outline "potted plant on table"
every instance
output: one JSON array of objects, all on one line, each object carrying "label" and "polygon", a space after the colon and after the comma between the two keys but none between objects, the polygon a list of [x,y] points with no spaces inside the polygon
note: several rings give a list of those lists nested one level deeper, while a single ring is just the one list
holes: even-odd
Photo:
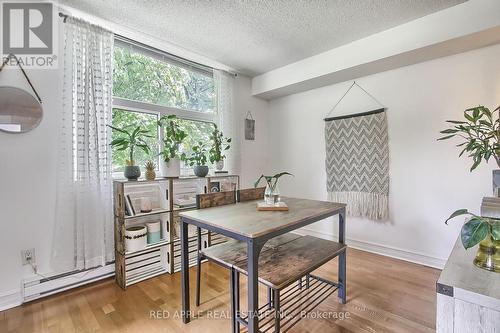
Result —
[{"label": "potted plant on table", "polygon": [[268,205],[276,205],[280,200],[279,196],[280,196],[279,190],[277,185],[280,177],[287,175],[294,176],[290,173],[286,172],[283,172],[270,176],[261,175],[254,184],[255,189],[259,185],[260,181],[264,178],[267,184],[264,195],[265,203]]},{"label": "potted plant on table", "polygon": [[161,172],[163,177],[180,177],[180,161],[185,158],[185,154],[181,153],[182,144],[187,136],[187,134],[180,125],[178,119],[175,115],[162,116],[157,124],[164,129],[163,150],[159,153],[162,157]]},{"label": "potted plant on table", "polygon": [[190,156],[184,158],[187,164],[193,167],[194,174],[199,177],[205,177],[208,173],[209,169],[207,165],[207,158],[208,150],[205,144],[200,141],[197,145],[193,146]]},{"label": "potted plant on table", "polygon": [[223,153],[230,149],[231,138],[224,137],[222,132],[218,130],[217,125],[214,125],[214,129],[212,133],[211,132],[211,137],[212,145],[209,151],[209,159],[211,163],[215,163],[217,171],[221,171],[224,167],[224,159],[227,157]]},{"label": "potted plant on table", "polygon": [[110,125],[106,125],[121,134],[121,136],[115,139],[109,144],[118,151],[129,150],[129,159],[126,161],[127,165],[125,166],[124,175],[128,180],[136,180],[141,176],[140,166],[135,165],[134,154],[136,148],[143,150],[146,154],[150,154],[150,149],[144,138],[151,138],[153,137],[148,130],[144,129],[140,125],[134,128],[129,129],[125,128],[118,128]]},{"label": "potted plant on table", "polygon": [[500,220],[496,219],[478,216],[467,211],[467,209],[461,209],[454,212],[445,222],[447,225],[449,220],[458,216],[467,215],[471,217],[462,227],[461,232],[461,240],[463,245],[466,250],[479,244],[479,249],[473,262],[477,266],[484,269],[496,272],[500,272]]},{"label": "potted plant on table", "polygon": [[[470,169],[471,172],[479,166],[483,161],[488,162],[492,156],[500,168],[500,106],[493,111],[483,106],[478,106],[464,111],[464,120],[447,120],[453,126],[440,132],[443,136],[437,140],[445,140],[458,137],[464,140],[456,146],[463,147],[459,155],[460,156],[466,153],[473,159],[473,163]],[[468,215],[472,217],[463,225],[461,232],[461,236],[462,244],[466,250],[480,243],[474,263],[478,267],[497,272],[500,271],[500,220],[478,216],[468,212],[465,208],[455,211],[446,221],[446,225],[450,219],[462,215]],[[500,179],[500,170],[493,170],[493,188],[494,196],[499,197]]]}]

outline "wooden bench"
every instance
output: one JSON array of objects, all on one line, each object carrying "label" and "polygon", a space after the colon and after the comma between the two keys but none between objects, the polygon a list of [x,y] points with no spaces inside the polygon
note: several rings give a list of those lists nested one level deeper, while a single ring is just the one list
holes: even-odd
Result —
[{"label": "wooden bench", "polygon": [[[258,268],[259,282],[272,289],[272,304],[266,304],[259,309],[259,331],[264,332],[277,332],[286,331],[298,322],[305,311],[309,312],[338,289],[340,283],[327,280],[311,274],[314,270],[346,251],[347,245],[310,236],[302,236],[274,247],[263,250],[260,255]],[[239,331],[239,324],[247,325],[246,316],[239,316],[239,273],[247,275],[247,259],[245,258],[233,264],[232,284],[235,294],[232,300],[235,315],[235,331]],[[286,320],[282,320],[282,312],[287,314]],[[305,287],[303,287],[303,278],[305,278]],[[293,285],[298,281],[298,285]]]}]

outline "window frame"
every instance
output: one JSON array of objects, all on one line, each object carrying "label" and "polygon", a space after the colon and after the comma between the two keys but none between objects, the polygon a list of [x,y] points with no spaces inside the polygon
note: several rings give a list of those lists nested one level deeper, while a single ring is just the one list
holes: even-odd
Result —
[{"label": "window frame", "polygon": [[[163,116],[170,115],[175,115],[177,118],[186,120],[217,124],[217,98],[215,95],[214,110],[210,112],[205,112],[167,106],[149,103],[128,99],[121,97],[112,96],[112,109],[118,109],[130,112],[153,114],[159,119]],[[187,70],[197,71],[209,75],[213,78],[213,73],[208,72],[212,69],[185,59],[177,57],[162,51],[134,41],[126,40],[122,38],[115,37],[115,42],[121,46],[128,45],[133,48],[139,49],[146,55],[184,68]],[[163,142],[164,136],[164,126],[158,126],[158,154],[162,151],[164,146]],[[112,172],[113,178],[122,178],[122,172]],[[157,160],[158,168],[161,162],[161,156],[158,156]]]}]

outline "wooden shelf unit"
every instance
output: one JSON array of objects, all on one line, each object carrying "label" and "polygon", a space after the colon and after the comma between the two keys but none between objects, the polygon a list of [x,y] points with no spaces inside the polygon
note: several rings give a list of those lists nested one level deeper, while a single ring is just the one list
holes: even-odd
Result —
[{"label": "wooden shelf unit", "polygon": [[[180,219],[179,215],[181,211],[196,209],[195,194],[209,193],[216,188],[239,190],[239,175],[210,175],[205,177],[158,178],[153,181],[140,180],[136,181],[115,180],[113,184],[114,192],[115,266],[115,281],[123,289],[130,285],[158,275],[180,271],[180,241],[178,236]],[[131,226],[140,225],[160,220],[161,226],[161,240],[153,244],[149,244],[143,249],[131,252],[126,250],[125,241],[125,229]],[[150,198],[153,204],[153,210],[148,213],[137,213],[133,216],[126,215],[125,202],[127,194],[129,195],[135,207],[139,208],[138,202],[142,196]],[[202,247],[204,248],[226,241],[219,235],[206,232],[202,233]],[[189,246],[191,255],[190,260],[190,265],[196,264],[196,229],[190,228]],[[188,202],[188,197],[192,202]]]}]

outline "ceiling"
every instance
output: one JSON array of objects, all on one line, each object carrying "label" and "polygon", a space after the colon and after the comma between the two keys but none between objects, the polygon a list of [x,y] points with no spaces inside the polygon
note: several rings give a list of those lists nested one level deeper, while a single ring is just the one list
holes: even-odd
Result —
[{"label": "ceiling", "polygon": [[466,1],[464,0],[288,0],[210,0],[60,0],[60,3],[141,32],[212,59],[231,67],[242,74],[254,76],[359,39]]}]

